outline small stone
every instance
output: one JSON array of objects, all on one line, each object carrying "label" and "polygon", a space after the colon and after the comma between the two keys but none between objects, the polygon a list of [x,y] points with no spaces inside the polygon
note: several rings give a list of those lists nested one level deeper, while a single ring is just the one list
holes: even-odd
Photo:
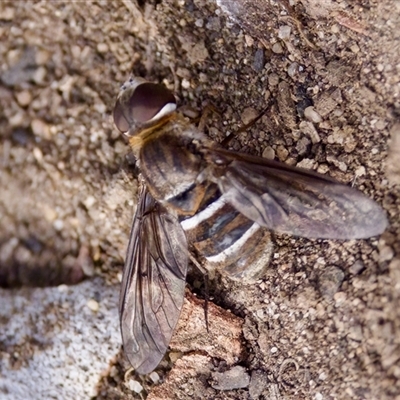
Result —
[{"label": "small stone", "polygon": [[358,342],[361,342],[363,338],[363,334],[361,325],[357,324],[358,325],[354,325],[349,328],[348,335],[349,339],[351,339]]},{"label": "small stone", "polygon": [[363,166],[359,166],[355,171],[356,178],[357,177],[364,176],[366,173],[365,167]]},{"label": "small stone", "polygon": [[87,302],[87,306],[91,311],[95,312],[98,312],[99,308],[99,303],[93,299],[91,299]]},{"label": "small stone", "polygon": [[245,42],[248,47],[252,47],[254,44],[254,39],[250,36],[246,34],[247,35],[244,35]]},{"label": "small stone", "polygon": [[0,262],[5,263],[11,258],[14,251],[17,247],[19,243],[18,239],[14,237],[10,239],[6,242],[0,247]]},{"label": "small stone", "polygon": [[320,143],[321,139],[317,131],[312,122],[308,121],[302,121],[299,125],[300,130],[311,139],[312,144]]},{"label": "small stone", "polygon": [[287,25],[284,25],[279,27],[278,36],[280,39],[285,40],[289,39],[291,32],[291,27]]},{"label": "small stone", "polygon": [[287,149],[281,145],[279,145],[276,152],[279,160],[283,162],[284,161],[287,159],[289,153]]},{"label": "small stone", "polygon": [[256,72],[259,72],[263,70],[265,63],[264,50],[262,49],[257,49],[257,50],[254,57],[253,67]]},{"label": "small stone", "polygon": [[279,77],[276,73],[272,73],[268,75],[268,82],[270,86],[277,86],[279,83]]},{"label": "small stone", "polygon": [[288,75],[293,78],[298,71],[299,67],[299,66],[297,62],[294,62],[290,64],[287,71]]},{"label": "small stone", "polygon": [[257,111],[254,108],[250,107],[246,107],[241,114],[241,119],[243,123],[243,124],[247,125],[248,124],[252,121],[259,115]]},{"label": "small stone", "polygon": [[47,76],[47,71],[45,67],[41,66],[34,71],[32,75],[32,80],[37,84],[43,84],[45,80],[46,74]]},{"label": "small stone", "polygon": [[182,353],[180,352],[171,351],[169,354],[169,358],[172,363],[174,363],[179,359],[182,357]]},{"label": "small stone", "polygon": [[31,102],[32,100],[32,96],[30,92],[26,90],[25,90],[16,94],[16,98],[19,105],[23,107],[24,107],[28,106]]},{"label": "small stone", "polygon": [[5,7],[0,10],[0,20],[7,21],[11,21],[14,19],[15,13],[16,8],[10,7]]},{"label": "small stone", "polygon": [[314,166],[315,162],[315,161],[311,159],[306,158],[300,161],[300,162],[296,164],[296,167],[306,169],[312,170]]},{"label": "small stone", "polygon": [[204,20],[200,18],[195,21],[195,26],[199,28],[203,27],[204,25]]},{"label": "small stone", "polygon": [[313,106],[309,106],[304,110],[304,114],[305,118],[314,123],[318,123],[322,122],[322,118],[314,108]]},{"label": "small stone", "polygon": [[296,144],[296,150],[297,150],[299,155],[305,155],[308,151],[309,145],[310,147],[310,140],[306,137],[302,137]]},{"label": "small stone", "polygon": [[36,53],[35,54],[35,61],[36,65],[40,66],[44,66],[48,61],[51,57],[51,53],[49,51],[42,49],[38,49]]},{"label": "small stone", "polygon": [[153,383],[157,384],[160,380],[160,377],[158,373],[154,371],[149,375],[149,377],[153,382]]},{"label": "small stone", "polygon": [[350,273],[353,275],[357,275],[362,272],[365,268],[364,264],[359,260],[357,260],[349,269]]},{"label": "small stone", "polygon": [[214,389],[221,390],[232,390],[236,389],[245,388],[249,386],[250,381],[250,377],[246,371],[244,367],[236,366],[231,369],[227,371],[222,373],[216,372],[212,374],[213,381],[211,385]]},{"label": "small stone", "polygon": [[322,381],[326,380],[327,376],[328,375],[324,372],[321,372],[318,377],[319,380]]},{"label": "small stone", "polygon": [[197,43],[193,46],[193,47],[188,53],[189,60],[190,60],[192,64],[194,64],[198,62],[202,62],[206,60],[208,58],[209,54],[204,42],[205,41],[201,41]]},{"label": "small stone", "polygon": [[55,230],[59,231],[63,230],[64,226],[64,222],[62,220],[58,219],[53,222],[53,226]]},{"label": "small stone", "polygon": [[378,130],[384,130],[386,127],[387,123],[383,120],[380,119],[376,122],[375,127]]},{"label": "small stone", "polygon": [[340,29],[338,25],[337,24],[333,24],[331,27],[331,32],[335,34],[336,34],[340,32]]},{"label": "small stone", "polygon": [[282,45],[279,42],[275,43],[272,47],[272,51],[276,54],[282,54],[284,50],[283,51]]},{"label": "small stone", "polygon": [[125,383],[125,386],[130,390],[134,392],[139,394],[143,389],[143,387],[138,381],[131,379],[129,381]]},{"label": "small stone", "polygon": [[186,79],[182,79],[182,80],[181,84],[183,89],[189,89],[190,87],[190,81],[189,81]]},{"label": "small stone", "polygon": [[205,28],[216,31],[220,31],[221,27],[221,21],[219,17],[209,17]]},{"label": "small stone", "polygon": [[38,119],[33,119],[31,123],[31,128],[34,135],[42,138],[46,140],[50,140],[51,138],[51,134],[49,126],[42,120]]},{"label": "small stone", "polygon": [[38,163],[42,163],[43,161],[43,154],[40,148],[36,147],[33,150],[33,155],[36,160]]},{"label": "small stone", "polygon": [[331,113],[337,106],[341,98],[341,94],[340,89],[336,89],[335,91],[331,92],[323,92],[315,99],[314,104],[316,111],[323,117],[324,117]]},{"label": "small stone", "polygon": [[394,258],[390,263],[388,267],[389,269],[389,273],[391,280],[393,283],[393,289],[398,293],[396,294],[400,293],[400,258]]},{"label": "small stone", "polygon": [[381,263],[392,260],[394,256],[394,249],[393,251],[392,247],[388,246],[384,245],[386,246],[381,247],[379,253],[379,262]]},{"label": "small stone", "polygon": [[347,297],[345,292],[338,292],[336,293],[335,293],[333,298],[334,298],[336,308],[337,307],[339,307],[346,301]]},{"label": "small stone", "polygon": [[88,196],[83,202],[84,206],[88,209],[90,209],[96,202],[96,200],[94,196]]},{"label": "small stone", "polygon": [[268,378],[266,374],[262,371],[260,370],[254,370],[256,371],[252,371],[251,378],[249,386],[249,390],[250,398],[254,399],[258,399],[261,396],[268,385]]},{"label": "small stone", "polygon": [[105,43],[98,43],[97,47],[97,51],[100,53],[107,53],[109,50],[109,46]]},{"label": "small stone", "polygon": [[325,269],[319,278],[319,289],[322,296],[328,301],[332,300],[335,294],[339,289],[342,283],[344,278],[344,274],[342,270],[334,266],[332,266]]},{"label": "small stone", "polygon": [[350,46],[350,50],[354,53],[356,54],[359,53],[360,49],[360,47],[356,44],[354,44]]},{"label": "small stone", "polygon": [[275,158],[275,153],[274,149],[270,146],[267,146],[264,150],[262,154],[262,157],[267,159],[272,160]]}]

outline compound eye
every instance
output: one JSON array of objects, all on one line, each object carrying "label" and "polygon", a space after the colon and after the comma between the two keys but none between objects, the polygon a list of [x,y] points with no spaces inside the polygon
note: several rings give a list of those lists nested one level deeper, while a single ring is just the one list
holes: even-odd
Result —
[{"label": "compound eye", "polygon": [[126,132],[135,127],[157,119],[170,113],[176,109],[176,102],[175,98],[171,92],[161,84],[156,84],[147,82],[139,84],[135,89],[127,88],[118,99],[115,106],[113,114],[115,124],[121,132]]}]

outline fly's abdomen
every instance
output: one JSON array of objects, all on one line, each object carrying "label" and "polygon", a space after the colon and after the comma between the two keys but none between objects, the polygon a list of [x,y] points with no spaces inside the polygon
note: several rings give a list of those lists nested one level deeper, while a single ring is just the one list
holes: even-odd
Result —
[{"label": "fly's abdomen", "polygon": [[269,263],[272,251],[272,244],[269,232],[262,228],[256,223],[246,218],[228,203],[227,203],[214,183],[207,190],[198,211],[192,217],[181,218],[181,225],[186,232],[189,240],[200,254],[205,258],[212,268],[216,268],[221,272],[227,274],[232,278],[250,280],[258,279],[264,272]]}]

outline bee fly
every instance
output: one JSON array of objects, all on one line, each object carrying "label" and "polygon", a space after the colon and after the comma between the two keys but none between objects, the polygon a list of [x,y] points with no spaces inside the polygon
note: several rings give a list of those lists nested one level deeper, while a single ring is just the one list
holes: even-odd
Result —
[{"label": "bee fly", "polygon": [[139,78],[133,78],[123,85],[113,112],[115,126],[127,136],[141,173],[141,186],[137,209],[133,222],[124,269],[119,307],[122,337],[125,353],[138,374],[146,374],[155,369],[165,354],[182,309],[189,253],[188,242],[203,256],[208,264],[235,278],[248,278],[248,270],[258,277],[268,265],[271,246],[268,230],[308,238],[351,239],[369,238],[383,232],[388,222],[381,207],[358,191],[317,173],[258,157],[226,150],[208,138],[177,111],[175,96],[162,85],[151,83]]}]

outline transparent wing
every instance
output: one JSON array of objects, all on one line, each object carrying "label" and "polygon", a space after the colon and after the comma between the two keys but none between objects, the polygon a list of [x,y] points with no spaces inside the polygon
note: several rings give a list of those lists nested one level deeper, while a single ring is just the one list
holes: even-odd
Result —
[{"label": "transparent wing", "polygon": [[277,232],[310,238],[349,239],[358,239],[371,237],[382,233],[387,225],[387,220],[384,212],[380,206],[357,190],[316,173],[258,157],[233,152],[218,148],[207,148],[204,152],[212,167],[212,179],[217,183],[226,200],[245,216],[263,226]]},{"label": "transparent wing", "polygon": [[157,203],[143,185],[133,223],[123,275],[119,306],[121,331],[125,353],[138,374],[146,374],[155,369],[165,354],[175,327],[178,320],[183,303],[188,260],[188,250],[186,236],[178,220]]}]

